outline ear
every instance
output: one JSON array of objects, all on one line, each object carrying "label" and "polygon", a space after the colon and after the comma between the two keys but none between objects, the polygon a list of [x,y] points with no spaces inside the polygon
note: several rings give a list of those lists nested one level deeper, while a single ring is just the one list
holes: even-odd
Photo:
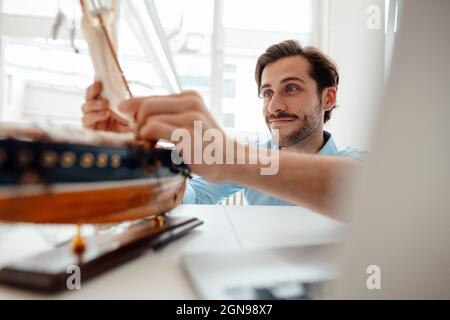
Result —
[{"label": "ear", "polygon": [[337,92],[337,88],[335,87],[327,87],[329,88],[325,88],[322,93],[322,106],[324,111],[328,111],[331,110],[336,103]]}]

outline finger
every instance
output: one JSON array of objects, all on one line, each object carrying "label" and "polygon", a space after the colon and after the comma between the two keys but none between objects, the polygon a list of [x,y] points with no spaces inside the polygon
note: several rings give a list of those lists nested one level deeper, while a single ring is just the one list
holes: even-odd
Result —
[{"label": "finger", "polygon": [[173,131],[178,128],[174,126],[167,123],[154,121],[150,121],[140,129],[138,136],[147,140],[156,141],[160,139],[170,140]]},{"label": "finger", "polygon": [[163,96],[156,96],[133,98],[121,102],[118,107],[120,111],[127,113],[132,113],[143,112],[142,116],[144,117],[150,114],[169,113],[175,113],[189,109],[200,110],[203,108],[203,102],[200,96],[194,91],[187,91],[179,94],[175,94]]},{"label": "finger", "polygon": [[[194,111],[198,111],[203,112],[204,110],[202,101],[196,97],[192,96],[182,95],[173,95],[169,96],[146,99],[139,110],[137,116],[137,123],[138,127],[143,125],[147,119],[156,115],[171,114],[169,115],[182,114],[188,112]],[[183,118],[177,117],[178,120]]]},{"label": "finger", "polygon": [[149,117],[139,126],[137,126],[137,131],[141,130],[144,126],[150,123],[165,123],[170,125],[176,128],[185,128],[190,129],[194,127],[194,122],[197,121],[203,122],[204,118],[202,114],[194,111],[187,111],[189,112],[184,112],[176,114],[165,114],[153,115]]},{"label": "finger", "polygon": [[101,121],[94,124],[94,128],[93,128],[94,130],[109,131],[107,127],[108,125],[108,123],[105,119],[105,121]]},{"label": "finger", "polygon": [[[209,122],[206,123],[207,119],[200,113],[196,112],[188,112],[182,114],[160,115],[150,117],[145,124],[136,130],[137,136],[147,140],[150,139],[154,140],[163,139],[171,141],[179,141],[179,134],[186,134],[183,132],[177,132],[177,130],[187,130],[192,135],[196,128],[196,121],[199,121],[201,125],[205,123],[204,127],[209,127]],[[163,131],[158,131],[162,125],[168,130],[170,128],[171,132]]]},{"label": "finger", "polygon": [[119,103],[118,108],[121,111],[125,113],[131,114],[135,114],[140,107],[143,102],[148,97],[139,97],[135,98],[131,98],[123,101]]},{"label": "finger", "polygon": [[129,122],[121,117],[111,110],[108,110],[111,112],[110,115],[113,120],[119,124],[125,126],[129,126]]},{"label": "finger", "polygon": [[136,113],[140,108],[145,101],[150,100],[156,103],[161,102],[173,102],[173,98],[181,98],[190,97],[197,93],[194,91],[187,91],[182,93],[162,96],[153,96],[141,97],[131,98],[123,101],[118,105],[118,109],[123,112],[128,113]]},{"label": "finger", "polygon": [[100,81],[96,81],[86,89],[85,100],[91,100],[95,99],[100,95],[102,88],[102,84]]},{"label": "finger", "polygon": [[117,123],[114,131],[118,132],[119,133],[126,133],[133,132],[133,128],[128,125],[124,125],[119,123]]},{"label": "finger", "polygon": [[[145,120],[148,116],[147,115],[151,111],[146,109],[151,107],[152,109],[153,105],[145,106],[147,100],[151,100],[155,103],[162,103],[164,106],[168,104],[174,104],[173,98],[170,96],[158,97],[147,97],[133,98],[122,101],[118,106],[118,109],[123,112],[129,114],[133,114],[136,120],[137,126],[141,126],[145,124]],[[168,107],[165,112],[170,111]]]},{"label": "finger", "polygon": [[92,128],[97,123],[101,121],[105,121],[109,116],[110,115],[108,111],[100,111],[98,112],[93,112],[87,113],[83,116],[82,121],[84,127]]},{"label": "finger", "polygon": [[109,104],[108,100],[104,99],[99,99],[101,100],[91,100],[86,102],[82,107],[82,111],[83,113],[87,113],[97,111],[106,111],[108,108]]},{"label": "finger", "polygon": [[186,96],[184,97],[188,96],[197,98],[201,98],[200,93],[199,95],[198,91],[192,90],[187,90],[183,91],[177,94],[180,96]]}]

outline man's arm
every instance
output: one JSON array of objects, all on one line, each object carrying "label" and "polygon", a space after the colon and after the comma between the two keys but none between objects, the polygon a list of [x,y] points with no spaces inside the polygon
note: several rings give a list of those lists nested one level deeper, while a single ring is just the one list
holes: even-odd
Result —
[{"label": "man's arm", "polygon": [[[339,195],[345,191],[349,177],[361,166],[360,161],[343,157],[314,155],[281,151],[272,153],[271,157],[278,157],[278,159],[273,159],[272,163],[278,161],[278,170],[276,174],[261,174],[261,170],[268,166],[260,164],[243,164],[231,166],[226,166],[221,170],[222,174],[218,179],[241,184],[303,206],[339,219],[337,203]],[[254,147],[246,147],[247,154],[254,154],[256,158],[259,151]]]},{"label": "man's arm", "polygon": [[[226,136],[207,109],[199,95],[191,91],[173,95],[130,99],[122,103],[119,107],[123,112],[135,113],[137,121],[135,132],[139,138],[151,140],[165,139],[177,143],[176,148],[180,147],[180,143],[174,137],[173,133],[182,129],[189,133],[191,139],[188,150],[181,149],[183,161],[195,172],[209,181],[218,183],[227,182],[242,184],[307,207],[323,213],[335,216],[336,212],[335,203],[339,190],[345,189],[346,185],[342,185],[350,171],[359,166],[358,161],[336,157],[329,157],[271,150],[270,153],[263,162],[240,164],[238,158],[243,155],[253,155],[253,159],[258,159],[260,152],[256,148],[235,144],[234,140]],[[222,136],[220,140],[222,144],[221,153],[223,164],[212,163],[204,160],[191,162],[190,156],[200,149],[205,151],[212,139],[201,139],[197,144],[192,141],[198,133],[195,123],[201,123],[203,132],[219,132]],[[279,163],[278,170],[273,174],[267,172],[263,174],[262,169],[268,164],[267,157],[271,160]],[[229,162],[229,145],[233,145],[234,161]]]},{"label": "man's arm", "polygon": [[215,183],[209,182],[204,179],[200,177],[195,177],[188,181],[183,199],[183,204],[215,204],[239,191],[243,188],[242,186],[230,183]]}]

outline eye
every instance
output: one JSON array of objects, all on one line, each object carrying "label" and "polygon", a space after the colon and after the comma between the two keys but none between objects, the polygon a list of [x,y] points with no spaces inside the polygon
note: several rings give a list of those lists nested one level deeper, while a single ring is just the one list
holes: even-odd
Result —
[{"label": "eye", "polygon": [[286,86],[285,91],[286,93],[290,94],[295,93],[301,89],[298,86],[290,84],[291,85]]},{"label": "eye", "polygon": [[266,99],[272,97],[273,95],[273,91],[271,90],[266,90],[264,91],[260,94],[262,98]]}]

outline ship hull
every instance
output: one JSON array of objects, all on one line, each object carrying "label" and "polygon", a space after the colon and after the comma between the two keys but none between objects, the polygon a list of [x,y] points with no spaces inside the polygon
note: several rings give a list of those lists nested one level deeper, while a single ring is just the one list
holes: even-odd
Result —
[{"label": "ship hull", "polygon": [[46,223],[65,224],[102,223],[114,223],[129,220],[140,219],[167,212],[180,204],[184,193],[186,178],[180,174],[169,177],[143,179],[115,182],[89,183],[57,184],[47,186],[4,188],[0,189],[0,220],[6,222]]}]

